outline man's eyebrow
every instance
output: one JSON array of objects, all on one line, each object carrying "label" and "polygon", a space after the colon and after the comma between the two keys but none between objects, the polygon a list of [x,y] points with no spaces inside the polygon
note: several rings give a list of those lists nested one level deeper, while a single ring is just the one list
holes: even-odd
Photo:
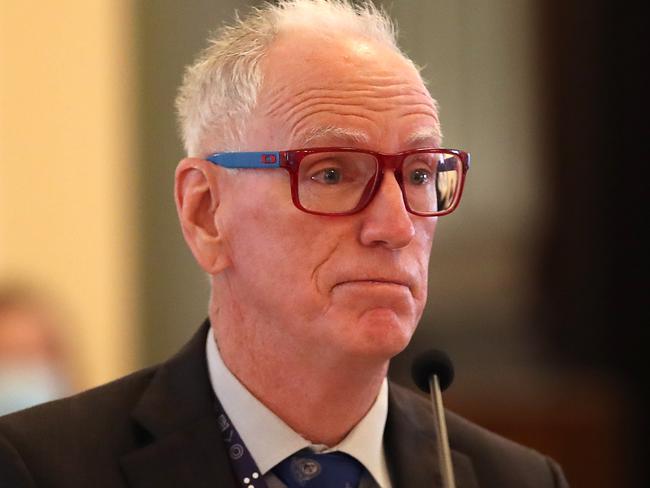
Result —
[{"label": "man's eyebrow", "polygon": [[306,132],[300,139],[305,146],[319,139],[336,139],[339,143],[352,145],[357,144],[368,144],[370,139],[367,133],[357,129],[337,127],[335,126],[326,126],[312,129]]},{"label": "man's eyebrow", "polygon": [[430,126],[418,128],[406,137],[406,144],[410,147],[425,147],[423,146],[432,147],[439,147],[441,143],[441,134],[438,127]]}]

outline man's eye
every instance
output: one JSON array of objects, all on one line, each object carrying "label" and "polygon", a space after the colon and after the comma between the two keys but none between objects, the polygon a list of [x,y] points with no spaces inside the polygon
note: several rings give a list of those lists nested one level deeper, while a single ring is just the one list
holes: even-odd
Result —
[{"label": "man's eye", "polygon": [[339,183],[342,179],[342,175],[340,170],[336,168],[327,168],[317,172],[317,173],[311,176],[311,179],[318,182],[330,185]]},{"label": "man's eye", "polygon": [[420,169],[416,169],[410,172],[409,177],[409,182],[415,185],[425,185],[430,182],[432,176],[431,171],[421,168]]}]

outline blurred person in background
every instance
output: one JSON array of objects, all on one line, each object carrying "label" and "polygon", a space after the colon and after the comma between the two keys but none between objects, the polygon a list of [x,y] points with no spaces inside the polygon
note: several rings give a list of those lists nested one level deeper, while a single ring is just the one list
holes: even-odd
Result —
[{"label": "blurred person in background", "polygon": [[[442,149],[437,107],[413,62],[398,49],[392,22],[369,2],[356,6],[344,1],[296,0],[263,6],[219,33],[195,64],[189,67],[177,101],[187,156],[177,166],[175,195],[183,236],[200,266],[210,276],[211,290],[208,318],[187,346],[167,362],[73,397],[0,418],[0,485],[10,487],[44,486],[162,487],[350,488],[421,488],[439,485],[441,473],[430,405],[423,398],[386,379],[389,361],[407,346],[421,317],[427,295],[428,264],[437,219],[457,207],[470,157],[462,150]],[[450,413],[447,417],[455,476],[459,487],[550,488],[567,486],[560,467],[548,457],[502,438]]]},{"label": "blurred person in background", "polygon": [[6,285],[0,287],[0,416],[9,413],[68,395],[71,391],[64,351],[61,339],[61,330],[58,318],[51,306],[34,292],[25,287]]}]

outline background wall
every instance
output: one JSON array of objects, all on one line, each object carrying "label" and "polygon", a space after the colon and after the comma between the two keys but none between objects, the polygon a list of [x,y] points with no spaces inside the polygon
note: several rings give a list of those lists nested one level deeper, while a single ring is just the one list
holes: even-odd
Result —
[{"label": "background wall", "polygon": [[134,223],[136,202],[136,107],[133,16],[130,3],[112,0],[41,2],[36,7],[28,2],[1,0],[0,5],[0,285],[15,282],[32,286],[59,303],[68,327],[65,331],[74,359],[74,381],[77,387],[88,387],[124,374],[141,362],[136,357],[139,337],[135,294],[138,269],[135,253],[138,236]]},{"label": "background wall", "polygon": [[[400,26],[402,46],[421,67],[434,97],[439,101],[446,145],[471,151],[473,163],[460,209],[440,221],[431,261],[429,304],[412,344],[391,366],[391,377],[409,385],[409,364],[416,351],[434,346],[448,350],[457,367],[457,382],[446,395],[447,405],[483,425],[549,454],[562,463],[573,486],[642,486],[639,426],[643,425],[640,368],[644,340],[639,331],[644,280],[631,272],[642,253],[636,231],[643,220],[635,206],[645,188],[631,174],[635,164],[620,163],[630,151],[643,161],[639,127],[632,116],[641,85],[638,58],[640,25],[613,7],[592,3],[588,11],[576,0],[542,2],[531,0],[452,0],[394,1],[385,4]],[[0,0],[0,161],[0,268],[2,280],[21,276],[55,291],[72,311],[81,387],[96,384],[129,369],[164,359],[182,344],[206,316],[208,285],[181,239],[172,198],[173,171],[182,154],[172,104],[185,67],[204,45],[208,32],[254,2],[241,0],[121,0],[89,2],[67,0],[35,13],[11,0]],[[611,163],[626,167],[612,186]]]}]

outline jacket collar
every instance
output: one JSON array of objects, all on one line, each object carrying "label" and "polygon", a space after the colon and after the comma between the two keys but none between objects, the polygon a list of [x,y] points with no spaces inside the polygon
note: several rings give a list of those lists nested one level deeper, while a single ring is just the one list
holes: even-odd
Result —
[{"label": "jacket collar", "polygon": [[[205,355],[205,341],[210,324],[207,319],[187,345],[178,354],[153,371],[150,383],[132,412],[137,435],[142,447],[126,454],[119,460],[130,488],[191,486],[196,488],[233,487],[240,486],[234,479],[226,449],[218,431],[214,406],[214,396],[210,383]],[[430,488],[440,477],[437,460],[438,454],[430,411],[426,403],[404,388],[389,381],[389,408],[384,440],[388,467],[394,488]],[[452,456],[457,488],[478,488],[471,461],[466,455],[452,449]]]},{"label": "jacket collar", "polygon": [[[388,467],[394,487],[425,488],[433,486],[442,486],[438,458],[437,436],[433,426],[433,420],[430,407],[426,401],[407,389],[389,381],[389,407],[384,440]],[[457,488],[479,488],[470,457],[451,448],[451,454],[455,480]]]},{"label": "jacket collar", "polygon": [[233,478],[227,453],[218,431],[214,406],[214,396],[210,387],[204,350],[206,334],[210,325],[207,319],[199,330],[185,347],[175,356],[155,370],[150,383],[131,414],[144,446],[121,457],[121,466],[131,488],[141,488],[155,486],[159,488],[170,488],[182,486],[203,487],[231,487],[238,486]]}]

